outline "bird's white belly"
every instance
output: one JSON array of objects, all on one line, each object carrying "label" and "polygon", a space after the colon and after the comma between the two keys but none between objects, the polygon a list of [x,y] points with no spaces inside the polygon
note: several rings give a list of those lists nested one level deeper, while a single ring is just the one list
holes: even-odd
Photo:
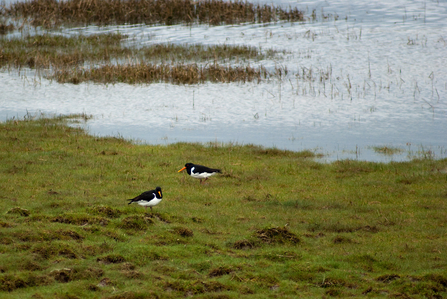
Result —
[{"label": "bird's white belly", "polygon": [[153,199],[149,201],[138,201],[138,204],[145,207],[150,206],[154,206],[158,204],[163,200],[161,199],[156,198],[154,199]]},{"label": "bird's white belly", "polygon": [[194,173],[192,170],[191,173],[191,177],[199,179],[204,179],[209,177],[215,174],[216,173]]}]

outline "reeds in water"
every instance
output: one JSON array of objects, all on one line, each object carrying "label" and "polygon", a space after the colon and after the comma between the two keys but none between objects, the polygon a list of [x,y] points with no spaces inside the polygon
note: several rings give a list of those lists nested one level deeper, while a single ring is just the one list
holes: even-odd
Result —
[{"label": "reeds in water", "polygon": [[250,22],[263,23],[277,21],[304,21],[304,14],[296,8],[283,9],[272,5],[257,5],[242,1],[207,0],[203,1],[177,0],[70,0],[66,1],[48,0],[34,0],[25,2],[16,2],[8,8],[3,8],[3,15],[30,20],[33,26],[42,26],[51,28],[63,25],[85,25],[94,24],[99,25],[122,24],[161,24],[166,25],[203,23],[212,25],[235,24]]},{"label": "reeds in water", "polygon": [[51,77],[60,83],[72,83],[76,84],[87,81],[91,81],[97,83],[116,83],[143,84],[161,82],[176,84],[195,84],[207,82],[219,83],[260,81],[263,78],[270,76],[269,72],[263,67],[255,68],[248,66],[235,67],[229,66],[223,66],[216,64],[208,66],[200,66],[196,64],[177,64],[173,65],[165,64],[161,64],[157,65],[148,63],[140,63],[138,64],[116,65],[111,64],[102,66],[98,68],[86,69],[70,69],[66,68],[55,71]]},{"label": "reeds in water", "polygon": [[14,25],[12,24],[7,24],[3,22],[0,21],[0,35],[4,35],[7,34],[15,29]]},{"label": "reeds in water", "polygon": [[82,64],[87,61],[92,63],[100,61],[107,61],[112,57],[124,57],[131,54],[131,50],[121,46],[121,40],[127,36],[119,34],[102,34],[100,35],[66,37],[58,35],[39,35],[29,36],[22,38],[0,39],[0,67],[8,66],[17,68],[26,67],[34,68],[67,67],[71,67]]},{"label": "reeds in water", "polygon": [[[216,45],[212,46],[194,45],[157,44],[137,49],[123,46],[121,41],[128,37],[120,34],[103,34],[99,35],[66,37],[58,35],[45,34],[18,38],[0,40],[0,67],[47,69],[50,71],[47,76],[60,82],[80,83],[86,81],[91,81],[99,83],[116,83],[120,82],[132,84],[160,82],[167,82],[175,84],[194,84],[208,82],[251,82],[269,76],[268,72],[262,67],[255,68],[250,66],[223,66],[218,63],[250,59],[263,59],[267,55],[274,55],[275,51],[264,55],[254,47],[242,46]],[[205,67],[199,65],[208,62]],[[132,63],[127,61],[132,56]]]}]

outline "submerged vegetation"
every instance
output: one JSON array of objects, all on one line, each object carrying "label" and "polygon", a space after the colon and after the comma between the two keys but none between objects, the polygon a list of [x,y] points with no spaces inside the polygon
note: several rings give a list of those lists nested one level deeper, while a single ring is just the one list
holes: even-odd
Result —
[{"label": "submerged vegetation", "polygon": [[25,2],[17,2],[8,7],[3,8],[2,15],[29,20],[33,26],[42,26],[52,28],[64,25],[105,25],[136,24],[140,23],[169,25],[178,24],[208,24],[213,25],[236,24],[248,22],[263,23],[277,21],[304,21],[304,13],[295,8],[286,10],[269,5],[257,5],[247,2],[237,0],[233,1],[213,0],[197,1],[183,0],[102,0],[91,1],[75,0],[59,1],[55,0],[34,0]]},{"label": "submerged vegetation", "polygon": [[[345,297],[440,298],[447,296],[446,209],[447,160],[420,159],[407,162],[375,163],[346,160],[327,164],[316,163],[312,151],[294,152],[248,145],[210,143],[206,145],[183,143],[165,145],[137,145],[120,138],[90,136],[84,131],[66,124],[72,117],[12,119],[0,124],[0,176],[2,217],[0,223],[0,298],[174,298],[196,296],[202,298]],[[189,161],[221,168],[224,174],[212,178],[204,185],[176,170]],[[164,199],[151,213],[138,206],[129,206],[126,199],[159,185],[164,189]],[[80,115],[81,121],[88,121],[89,115]]]}]

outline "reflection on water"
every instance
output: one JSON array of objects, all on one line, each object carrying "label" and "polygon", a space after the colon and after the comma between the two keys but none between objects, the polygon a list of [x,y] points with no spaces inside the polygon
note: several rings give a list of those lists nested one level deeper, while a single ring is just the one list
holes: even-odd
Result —
[{"label": "reflection on water", "polygon": [[[317,18],[315,22],[210,27],[206,26],[186,27],[182,26],[158,27],[141,26],[97,27],[67,29],[62,32],[68,34],[119,31],[130,36],[129,43],[143,45],[162,42],[216,44],[241,44],[260,47],[265,51],[274,48],[282,53],[273,59],[250,63],[272,69],[278,66],[288,70],[287,76],[258,84],[254,83],[209,84],[188,86],[157,84],[134,86],[119,84],[106,86],[89,83],[74,85],[47,81],[30,70],[0,72],[0,120],[41,111],[47,113],[86,113],[95,116],[85,125],[93,135],[118,135],[149,143],[170,143],[181,141],[251,143],[293,150],[314,149],[327,155],[324,159],[328,161],[347,158],[377,161],[404,160],[414,155],[429,154],[439,158],[447,156],[447,96],[447,27],[445,23],[447,3],[406,1],[382,2],[345,1],[295,2],[277,1],[273,4],[291,5],[308,11],[309,16],[315,8]],[[390,156],[375,152],[374,146],[397,147],[403,149],[403,153]]]}]

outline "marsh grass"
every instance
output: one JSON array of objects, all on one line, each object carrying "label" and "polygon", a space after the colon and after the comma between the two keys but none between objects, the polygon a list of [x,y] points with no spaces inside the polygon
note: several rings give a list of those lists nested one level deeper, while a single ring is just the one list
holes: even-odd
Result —
[{"label": "marsh grass", "polygon": [[3,7],[3,15],[21,19],[30,20],[31,25],[52,28],[64,25],[79,25],[83,26],[90,25],[136,24],[140,23],[169,25],[178,24],[208,24],[212,25],[237,24],[248,22],[261,23],[280,21],[304,21],[304,13],[295,8],[284,9],[270,5],[258,5],[242,1],[208,0],[204,1],[174,0],[163,1],[157,0],[147,0],[143,1],[133,0],[101,0],[93,1],[71,0],[66,1],[46,0],[33,0],[28,2],[17,2],[8,7]]},{"label": "marsh grass", "polygon": [[89,69],[63,69],[55,71],[53,75],[49,77],[60,83],[69,83],[78,84],[82,82],[89,81],[97,83],[121,83],[136,84],[160,82],[175,84],[195,84],[209,82],[215,83],[246,82],[254,81],[259,82],[271,74],[263,67],[255,68],[248,66],[235,67],[227,66],[222,66],[217,64],[206,66],[200,66],[196,64],[187,65],[183,64],[170,65],[166,64],[158,64],[158,65],[142,63],[137,64],[115,65],[105,65],[97,68]]},{"label": "marsh grass", "polygon": [[243,45],[211,45],[207,46],[200,44],[189,45],[163,44],[155,44],[155,45],[142,48],[139,52],[141,52],[140,57],[145,60],[155,60],[176,62],[207,61],[212,61],[219,62],[233,60],[247,60],[252,59],[258,61],[275,55],[277,51],[273,49],[264,54],[258,49],[254,47]]},{"label": "marsh grass", "polygon": [[[76,84],[86,81],[90,81],[98,83],[116,83],[121,82],[130,84],[160,82],[164,82],[176,84],[194,84],[208,82],[246,82],[257,81],[275,75],[268,72],[262,67],[220,65],[219,62],[227,63],[232,61],[258,60],[267,57],[254,47],[242,46],[216,45],[212,46],[192,45],[159,44],[136,49],[124,46],[123,41],[128,37],[119,33],[97,35],[68,37],[47,34],[8,39],[0,39],[1,54],[0,59],[0,66],[18,68],[27,67],[47,70],[46,78],[54,79],[61,83],[72,83]],[[213,62],[200,66],[195,62],[208,62]],[[268,55],[274,55],[274,51]]]},{"label": "marsh grass", "polygon": [[6,38],[0,39],[1,54],[0,59],[0,67],[13,67],[18,68],[26,66],[32,68],[55,68],[79,66],[86,62],[93,63],[108,61],[113,58],[115,59],[131,55],[131,51],[122,46],[121,41],[127,36],[118,34],[102,34],[86,36],[82,35],[70,37],[49,34],[28,36],[15,38]]},{"label": "marsh grass", "polygon": [[[132,57],[139,60],[156,62],[169,61],[173,62],[210,61],[220,62],[232,60],[244,60],[249,59],[260,60],[267,57],[254,47],[245,46],[215,45],[210,46],[194,45],[157,44],[140,48],[126,47],[124,41],[129,37],[118,33],[108,33],[110,34],[78,35],[69,37],[53,34],[48,34],[0,39],[1,54],[0,66],[20,67],[25,66],[32,68],[67,67],[94,64],[101,62],[122,61]],[[275,55],[275,50],[268,55]]]},{"label": "marsh grass", "polygon": [[[315,163],[311,154],[262,148],[253,145],[180,143],[167,145],[135,145],[121,138],[90,136],[80,129],[67,126],[67,117],[29,118],[25,120],[10,120],[0,124],[0,209],[3,213],[0,222],[0,298],[144,298],[148,297],[175,298],[195,295],[204,298],[258,298],[279,296],[283,298],[335,296],[344,297],[367,297],[439,298],[447,296],[446,245],[446,174],[435,169],[447,169],[447,160],[421,159],[408,162],[376,163],[345,160],[327,164]],[[223,175],[213,177],[204,185],[177,171],[187,160],[223,169]],[[127,199],[159,185],[163,188],[164,200],[150,213],[140,206],[127,204]]]},{"label": "marsh grass", "polygon": [[15,30],[15,26],[13,24],[4,22],[5,21],[0,20],[0,35],[4,35],[7,34],[12,31]]}]

